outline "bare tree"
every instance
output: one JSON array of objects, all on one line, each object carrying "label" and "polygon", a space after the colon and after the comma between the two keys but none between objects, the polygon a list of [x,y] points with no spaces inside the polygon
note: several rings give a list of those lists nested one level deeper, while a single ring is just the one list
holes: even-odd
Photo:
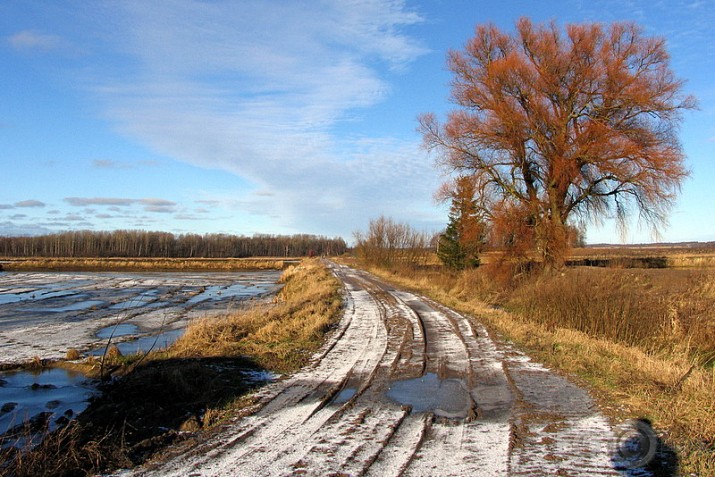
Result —
[{"label": "bare tree", "polygon": [[414,266],[425,262],[429,249],[430,237],[426,234],[415,230],[407,224],[397,222],[390,218],[380,216],[379,218],[371,220],[366,233],[358,231],[353,234],[356,240],[356,252],[359,258],[368,263],[383,267],[389,267],[400,264]]}]

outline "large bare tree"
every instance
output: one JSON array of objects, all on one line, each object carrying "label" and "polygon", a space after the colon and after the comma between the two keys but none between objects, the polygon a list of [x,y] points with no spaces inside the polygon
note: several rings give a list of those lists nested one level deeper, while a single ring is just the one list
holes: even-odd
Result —
[{"label": "large bare tree", "polygon": [[491,222],[518,230],[520,240],[528,240],[538,250],[547,268],[561,267],[568,247],[567,222],[617,217],[623,223],[633,208],[657,231],[664,223],[686,173],[682,149],[676,133],[684,109],[695,108],[695,99],[682,93],[683,82],[673,75],[663,39],[645,36],[635,24],[571,24],[562,29],[555,24],[537,25],[524,18],[518,21],[514,34],[505,33],[492,25],[479,25],[463,51],[449,52],[448,65],[453,74],[451,99],[458,106],[441,125],[432,113],[420,116],[420,127],[427,148],[438,151],[440,164],[450,173],[475,176],[477,204]]}]

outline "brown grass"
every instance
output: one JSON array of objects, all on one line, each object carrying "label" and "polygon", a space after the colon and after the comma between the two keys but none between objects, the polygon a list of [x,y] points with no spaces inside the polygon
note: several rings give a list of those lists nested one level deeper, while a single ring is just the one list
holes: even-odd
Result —
[{"label": "brown grass", "polygon": [[456,273],[433,267],[429,269],[371,270],[387,279],[430,296],[434,299],[477,318],[504,339],[512,341],[549,366],[566,372],[588,386],[601,403],[604,410],[617,422],[630,418],[647,417],[663,435],[663,439],[678,450],[682,475],[715,476],[715,281],[715,270],[579,268],[566,270],[563,275],[522,277],[519,281],[496,280],[486,272],[488,267]]},{"label": "brown grass", "polygon": [[707,355],[715,351],[715,272],[680,270],[634,270],[578,268],[569,270],[557,276],[543,277],[525,282],[516,288],[503,303],[506,309],[552,330],[564,328],[580,331],[591,336],[638,347],[649,352],[676,351]]},{"label": "brown grass", "polygon": [[194,259],[172,258],[67,258],[10,258],[2,260],[2,268],[7,271],[34,270],[92,271],[97,270],[126,270],[135,271],[158,270],[245,270],[282,269],[286,267],[291,260],[272,258],[234,259]]},{"label": "brown grass", "polygon": [[283,273],[281,280],[284,285],[273,303],[260,305],[218,318],[204,318],[190,324],[186,332],[168,352],[173,357],[195,356],[210,357],[221,357],[249,355],[264,367],[283,371],[296,369],[305,364],[310,355],[321,345],[323,336],[338,320],[342,304],[339,281],[316,259],[307,259]]}]

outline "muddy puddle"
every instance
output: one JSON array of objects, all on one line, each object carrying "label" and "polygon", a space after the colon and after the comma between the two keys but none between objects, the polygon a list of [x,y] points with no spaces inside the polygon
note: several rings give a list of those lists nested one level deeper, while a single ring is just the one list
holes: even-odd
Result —
[{"label": "muddy puddle", "polygon": [[[144,353],[154,350],[164,349],[174,343],[184,332],[184,328],[175,329],[167,331],[154,335],[143,336],[125,341],[118,342],[114,341],[111,344],[117,347],[123,356],[131,354]],[[86,352],[86,354],[96,356],[101,356],[105,353],[106,345],[92,349]],[[115,334],[112,339],[124,336],[135,336],[132,334],[119,335]]]},{"label": "muddy puddle", "polygon": [[472,407],[471,399],[463,379],[440,379],[436,373],[427,373],[421,377],[413,379],[403,380],[393,382],[386,394],[388,398],[402,405],[410,405],[414,413],[432,412],[436,415],[447,418],[460,419],[467,418]]},{"label": "muddy puddle", "polygon": [[[94,383],[86,378],[83,374],[62,369],[46,369],[42,370],[4,372],[0,373],[0,435],[29,421],[34,430],[41,430],[47,426],[51,429],[68,421],[86,408],[90,397],[96,393]],[[8,436],[3,444],[12,445],[26,437],[24,432],[16,436]]]}]

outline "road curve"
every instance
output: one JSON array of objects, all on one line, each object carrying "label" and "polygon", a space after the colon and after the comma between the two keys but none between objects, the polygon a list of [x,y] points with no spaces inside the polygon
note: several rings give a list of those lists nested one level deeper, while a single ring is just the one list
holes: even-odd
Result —
[{"label": "road curve", "polygon": [[310,365],[289,378],[265,387],[258,394],[259,404],[254,414],[236,420],[195,448],[162,464],[133,470],[130,474],[161,476],[517,476],[553,475],[576,476],[625,475],[612,469],[609,452],[615,434],[586,392],[506,345],[493,341],[481,324],[419,295],[394,289],[368,273],[331,263],[332,272],[344,283],[346,307],[340,324]]}]

